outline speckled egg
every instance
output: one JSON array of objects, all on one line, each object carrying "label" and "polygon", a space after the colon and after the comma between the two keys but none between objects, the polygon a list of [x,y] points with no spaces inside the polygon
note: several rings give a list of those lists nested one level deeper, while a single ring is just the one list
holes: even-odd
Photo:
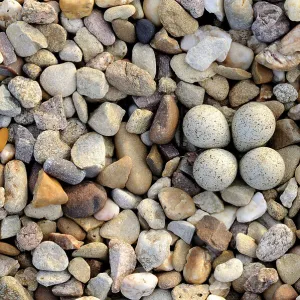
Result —
[{"label": "speckled egg", "polygon": [[271,189],[277,186],[281,181],[284,175],[285,171],[285,164],[283,159],[280,154],[276,151],[270,148],[266,147],[261,147],[252,150],[247,153],[243,157],[240,162],[240,173],[245,182],[250,186],[256,189],[261,190],[266,190]]},{"label": "speckled egg", "polygon": [[212,106],[208,105],[198,105],[189,110],[185,116],[183,122],[183,131],[188,141],[194,145],[198,147],[206,149],[213,148],[220,148],[225,147],[229,144],[230,140],[230,132],[228,124],[225,117],[219,110]]},{"label": "speckled egg", "polygon": [[230,186],[235,179],[237,174],[238,166],[237,160],[233,154],[223,149],[211,149],[205,151],[199,155],[194,164],[193,169],[193,174],[194,178],[198,184],[200,186],[204,189],[210,191],[220,191]]},{"label": "speckled egg", "polygon": [[265,105],[255,102],[251,102],[244,105],[237,110],[233,118],[232,127],[232,133],[234,144],[236,149],[241,152],[245,152],[250,150],[254,148],[260,147],[267,143],[275,132],[276,122],[274,115],[270,109]]}]

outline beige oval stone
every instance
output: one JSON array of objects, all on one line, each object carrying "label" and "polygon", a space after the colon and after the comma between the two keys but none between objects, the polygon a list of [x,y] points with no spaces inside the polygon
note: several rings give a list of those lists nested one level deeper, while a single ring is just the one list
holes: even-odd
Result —
[{"label": "beige oval stone", "polygon": [[130,157],[128,156],[124,156],[124,157],[106,167],[105,169],[101,171],[96,180],[99,183],[104,186],[106,186],[112,188],[112,189],[117,188],[124,188],[125,186],[131,171],[132,167],[132,161]]},{"label": "beige oval stone", "polygon": [[193,247],[193,248],[189,250],[189,252],[187,256],[187,261],[184,267],[183,274],[184,278],[188,283],[195,284],[201,284],[205,282],[209,276],[211,271],[211,257],[208,251],[200,247]]},{"label": "beige oval stone", "polygon": [[134,0],[96,0],[95,3],[98,7],[105,8],[117,6],[122,5],[128,4],[132,2]]},{"label": "beige oval stone", "polygon": [[127,132],[126,127],[126,123],[122,123],[118,132],[115,137],[115,143],[117,156],[119,159],[125,156],[129,156],[132,161],[132,168],[127,182],[126,183],[126,188],[131,192],[138,195],[141,195],[147,192],[151,184],[152,180],[152,174],[146,163],[147,151],[147,147],[143,144],[138,135]]},{"label": "beige oval stone", "polygon": [[153,143],[158,144],[166,144],[170,142],[174,137],[179,120],[179,110],[175,101],[174,97],[169,95],[165,95],[161,101],[150,130],[150,138]]},{"label": "beige oval stone", "polygon": [[86,235],[86,234],[83,229],[72,220],[68,218],[62,217],[57,222],[57,226],[60,232],[63,233],[69,234],[75,237],[76,239],[81,241],[85,239]]},{"label": "beige oval stone", "polygon": [[60,0],[59,2],[61,11],[62,11],[67,18],[72,19],[79,19],[90,15],[92,11],[94,3],[94,0],[79,0],[81,1],[73,0]]},{"label": "beige oval stone", "polygon": [[193,215],[196,211],[195,205],[192,198],[188,194],[182,190],[177,188],[171,187],[166,187],[161,190],[158,195],[159,200],[162,206],[167,217],[172,220],[182,220],[187,218]]}]

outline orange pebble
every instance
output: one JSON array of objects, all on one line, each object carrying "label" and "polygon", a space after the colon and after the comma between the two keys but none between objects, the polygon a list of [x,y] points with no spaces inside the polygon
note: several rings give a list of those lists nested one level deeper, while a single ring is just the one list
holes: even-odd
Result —
[{"label": "orange pebble", "polygon": [[0,129],[0,152],[2,151],[7,143],[8,139],[8,130],[7,128],[4,128]]}]

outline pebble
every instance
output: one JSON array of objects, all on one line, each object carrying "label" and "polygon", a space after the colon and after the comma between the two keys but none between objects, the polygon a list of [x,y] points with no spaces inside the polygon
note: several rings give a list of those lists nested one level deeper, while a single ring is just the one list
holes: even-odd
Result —
[{"label": "pebble", "polygon": [[156,181],[149,189],[147,194],[148,198],[153,199],[158,199],[158,193],[165,187],[169,187],[171,186],[171,182],[170,178],[166,177],[165,178],[161,178]]},{"label": "pebble", "polygon": [[247,185],[243,182],[239,180],[235,180],[232,185],[221,191],[221,196],[224,201],[238,207],[245,206],[249,203],[254,195],[255,190]]},{"label": "pebble", "polygon": [[102,71],[102,72],[106,70],[109,64],[111,64],[114,60],[114,58],[112,54],[108,52],[104,52],[97,55],[97,56],[93,58],[88,62],[86,66],[89,67]]},{"label": "pebble", "polygon": [[279,300],[283,298],[283,297],[287,299],[295,299],[296,296],[297,298],[297,293],[295,289],[290,285],[286,284],[282,284],[284,285],[279,286],[274,293],[273,299],[275,300]]},{"label": "pebble", "polygon": [[1,277],[4,276],[11,275],[15,274],[17,270],[18,270],[20,266],[17,260],[14,259],[4,255],[0,255],[1,269],[1,273],[0,271]]},{"label": "pebble", "polygon": [[117,188],[112,190],[111,195],[114,201],[120,208],[125,209],[132,209],[137,208],[138,204],[140,203],[142,199],[138,196],[137,196],[126,190]]},{"label": "pebble", "polygon": [[255,97],[259,95],[259,89],[252,81],[248,80],[243,80],[245,81],[241,81],[234,86],[231,90],[229,94],[229,100],[232,107],[236,107],[244,104],[255,98]]},{"label": "pebble", "polygon": [[23,21],[18,21],[11,24],[7,27],[6,32],[8,38],[15,50],[15,51],[19,56],[24,57],[30,56],[36,53],[39,49],[43,48],[47,48],[48,45],[46,37],[37,29]]},{"label": "pebble", "polygon": [[124,210],[114,218],[103,225],[100,230],[100,234],[103,238],[110,239],[118,239],[128,243],[132,244],[136,242],[139,236],[140,230],[140,225],[136,216],[132,210]]},{"label": "pebble", "polygon": [[126,125],[126,130],[131,133],[137,134],[141,134],[145,132],[149,129],[152,120],[153,114],[151,111],[143,109],[136,109],[131,115]]},{"label": "pebble", "polygon": [[[252,30],[257,39],[262,42],[270,43],[275,41],[288,32],[290,26],[289,22],[282,9],[278,6],[268,3],[262,2],[254,4],[254,10],[256,19],[252,25]],[[270,15],[270,11],[272,11],[272,25],[269,24],[271,18]]]},{"label": "pebble", "polygon": [[[197,183],[202,187],[209,191],[219,191],[224,189],[231,185],[235,178],[237,174],[237,167],[238,169],[236,158],[229,152],[225,150],[221,149],[212,149],[206,151],[199,155],[193,166],[193,175]],[[217,169],[216,166],[216,162],[218,162]]]},{"label": "pebble", "polygon": [[63,210],[66,215],[72,218],[83,218],[91,216],[103,208],[107,199],[106,191],[102,187],[98,187],[97,185],[92,182],[83,182],[75,186],[69,186],[64,189],[68,197],[68,202],[63,206]]},{"label": "pebble", "polygon": [[67,124],[67,122],[64,110],[63,101],[62,97],[59,95],[56,96],[42,103],[34,112],[34,119],[38,129],[45,130],[61,130],[66,128]]},{"label": "pebble", "polygon": [[256,252],[257,257],[259,260],[267,262],[274,261],[282,256],[287,252],[289,248],[291,248],[294,243],[294,239],[293,232],[286,225],[282,224],[278,224],[271,227],[262,237],[258,245]]},{"label": "pebble", "polygon": [[70,261],[68,266],[68,270],[72,276],[76,277],[74,278],[81,282],[86,283],[89,281],[90,277],[90,267],[86,261],[83,258],[79,257],[75,257]]},{"label": "pebble", "polygon": [[[284,175],[285,167],[284,162],[282,158],[279,153],[274,150],[270,148],[264,147],[260,147],[250,151],[244,156],[240,162],[240,172],[242,177],[247,184],[254,188],[261,190],[265,190],[273,188],[277,186],[281,181]],[[261,163],[262,159],[264,163],[264,169],[261,168]]]},{"label": "pebble", "polygon": [[265,145],[271,138],[275,131],[276,123],[274,116],[271,110],[267,107],[259,103],[254,102],[250,102],[237,110],[233,118],[232,125],[232,134],[235,147],[238,151],[243,152]]},{"label": "pebble", "polygon": [[112,284],[112,280],[108,274],[106,273],[99,273],[98,275],[90,280],[87,286],[87,294],[90,295],[95,296],[95,298],[103,300],[106,299],[108,293]]},{"label": "pebble", "polygon": [[66,42],[64,46],[59,52],[59,56],[61,60],[69,62],[80,62],[82,59],[82,52],[81,50],[74,41],[70,40],[66,40]]},{"label": "pebble", "polygon": [[20,231],[21,227],[21,223],[19,217],[20,216],[14,215],[10,216],[7,216],[2,219],[0,229],[0,235],[1,239],[4,239],[16,236],[19,231]]},{"label": "pebble", "polygon": [[16,76],[9,82],[8,87],[8,88],[11,93],[20,103],[24,108],[32,108],[36,106],[41,102],[42,98],[42,92],[40,87],[38,83],[37,82],[27,78],[20,76]]},{"label": "pebble", "polygon": [[257,245],[254,239],[251,237],[242,233],[238,233],[236,237],[236,247],[239,252],[244,255],[254,258],[256,258],[256,253]]},{"label": "pebble", "polygon": [[97,132],[102,135],[107,136],[112,136],[116,135],[119,130],[122,120],[125,114],[125,110],[118,105],[113,103],[106,102],[100,105],[91,115],[88,122],[89,126]]},{"label": "pebble", "polygon": [[295,178],[294,177],[289,180],[287,185],[283,193],[281,194],[280,199],[280,200],[284,207],[291,208],[293,203],[293,202],[297,196],[298,188],[297,182]]},{"label": "pebble", "polygon": [[69,280],[71,276],[67,271],[56,272],[46,271],[39,271],[36,276],[36,278],[37,282],[43,286],[47,287],[63,283]]},{"label": "pebble", "polygon": [[70,147],[62,141],[60,140],[60,136],[58,131],[46,130],[39,134],[36,140],[36,142],[34,148],[34,157],[36,161],[42,164],[43,163],[49,158],[51,157],[56,158],[68,158],[70,155]]},{"label": "pebble", "polygon": [[95,3],[98,7],[105,8],[113,7],[115,6],[128,4],[132,2],[134,0],[96,0]]},{"label": "pebble", "polygon": [[18,213],[22,211],[26,205],[28,199],[27,190],[28,186],[27,181],[27,176],[26,169],[24,163],[18,160],[12,160],[6,164],[4,172],[5,184],[4,186],[5,190],[5,202],[4,207],[7,212],[12,213]]},{"label": "pebble", "polygon": [[[177,40],[169,36],[167,31],[163,28],[158,32],[156,33],[150,44],[152,48],[156,49],[168,54],[177,54],[182,52],[182,51]],[[137,35],[138,37],[138,33],[137,31]]]},{"label": "pebble", "polygon": [[150,43],[151,39],[154,37],[155,33],[155,26],[152,22],[147,19],[141,19],[136,22],[136,32],[137,38],[141,43],[146,44]]},{"label": "pebble", "polygon": [[137,244],[135,251],[136,253],[137,259],[141,264],[146,271],[149,271],[155,268],[160,266],[170,254],[170,247],[172,240],[171,235],[167,231],[163,230],[152,230],[147,231],[142,231],[139,236]]},{"label": "pebble", "polygon": [[31,63],[36,65],[40,67],[46,67],[59,64],[58,63],[58,61],[54,54],[49,51],[45,49],[40,49],[34,54],[25,58],[25,60],[27,63]]},{"label": "pebble", "polygon": [[[103,168],[105,164],[105,146],[103,137],[95,132],[91,132],[83,135],[76,141],[72,148],[71,153],[72,161],[77,167],[86,171],[86,177],[95,177]],[[88,156],[84,149],[89,149]]]},{"label": "pebble", "polygon": [[289,0],[285,2],[284,7],[286,13],[288,17],[291,21],[300,21],[300,7],[298,2],[294,0]]},{"label": "pebble", "polygon": [[298,51],[299,46],[297,37],[299,33],[299,26],[296,26],[287,34],[283,37],[279,44],[280,52],[285,55],[291,55],[296,54],[294,53]]},{"label": "pebble", "polygon": [[61,247],[56,244],[53,242],[49,241],[45,241],[38,245],[33,252],[32,261],[33,265],[39,270],[50,271],[62,271],[66,269],[69,263],[68,258],[66,254]]},{"label": "pebble", "polygon": [[150,228],[155,229],[164,229],[165,225],[165,215],[163,210],[159,203],[157,201],[150,199],[143,199],[137,207],[137,209],[139,213],[145,220],[150,227]]},{"label": "pebble", "polygon": [[211,214],[214,213],[222,212],[224,209],[224,205],[222,201],[215,193],[209,191],[205,191],[193,197],[193,200],[197,207],[198,207],[207,212]]},{"label": "pebble", "polygon": [[279,101],[284,104],[287,103],[295,101],[298,97],[298,92],[291,84],[285,83],[280,83],[282,84],[278,84],[274,87],[273,92],[277,99]]},{"label": "pebble", "polygon": [[178,3],[182,5],[185,9],[189,11],[192,16],[197,19],[197,18],[201,17],[204,13],[204,0],[196,0],[192,1],[184,0],[176,0]]},{"label": "pebble", "polygon": [[171,293],[172,295],[172,299],[175,300],[185,299],[185,297],[188,299],[202,300],[207,298],[209,294],[209,285],[207,284],[198,285],[196,284],[194,285],[181,283],[173,289]]},{"label": "pebble", "polygon": [[115,61],[123,59],[126,55],[128,51],[127,45],[124,41],[117,39],[113,45],[109,46],[106,47],[106,50],[114,56]]},{"label": "pebble", "polygon": [[62,141],[66,143],[67,145],[71,146],[75,145],[74,144],[78,139],[78,138],[87,133],[87,129],[85,124],[80,121],[80,120],[76,118],[72,118],[67,120],[67,125],[64,130],[61,131],[61,135],[60,136]]},{"label": "pebble", "polygon": [[26,163],[30,163],[31,160],[33,155],[35,140],[33,136],[29,131],[28,129],[24,127],[19,125],[20,126],[16,126],[16,129],[14,134],[15,142],[15,158],[22,161]]},{"label": "pebble", "polygon": [[133,247],[127,243],[122,241],[113,239],[109,243],[109,252],[111,271],[111,276],[113,280],[112,288],[112,292],[116,293],[120,291],[121,285],[123,280],[126,276],[131,274],[134,270],[136,265],[136,256]]},{"label": "pebble", "polygon": [[0,15],[2,20],[0,22],[0,26],[5,29],[11,24],[17,21],[21,20],[22,16],[22,6],[16,1],[8,0],[6,0],[2,2],[0,8]]},{"label": "pebble", "polygon": [[109,87],[104,74],[102,71],[94,69],[88,67],[84,67],[76,71],[77,89],[78,93],[84,96],[86,96],[92,99],[99,99],[103,98],[108,91]]},{"label": "pebble", "polygon": [[83,288],[82,283],[72,278],[72,279],[65,283],[57,285],[56,286],[52,288],[52,293],[56,296],[78,296],[76,297],[83,295]]},{"label": "pebble", "polygon": [[0,254],[2,254],[10,256],[16,256],[20,254],[20,251],[15,247],[9,244],[4,242],[0,242]]},{"label": "pebble", "polygon": [[81,50],[83,54],[84,61],[87,62],[103,52],[103,46],[94,35],[91,34],[86,27],[81,27],[76,33],[76,37],[75,35],[74,40],[77,44]]},{"label": "pebble", "polygon": [[212,216],[225,224],[226,228],[229,230],[234,222],[236,218],[237,207],[236,209],[236,207],[227,205],[228,206],[225,206],[223,211],[218,213],[214,213],[210,216]]},{"label": "pebble", "polygon": [[236,0],[225,0],[224,5],[225,13],[231,29],[240,30],[248,29],[251,27],[253,20],[253,13],[252,2],[249,0],[241,2],[240,2]]},{"label": "pebble", "polygon": [[156,286],[158,282],[158,280],[156,276],[150,273],[135,273],[137,274],[132,274],[125,277],[121,285],[121,292],[126,298],[134,300],[135,299],[140,299],[144,296],[148,296],[152,293]]},{"label": "pebble", "polygon": [[284,255],[276,261],[276,267],[278,271],[280,277],[284,283],[292,285],[295,284],[300,277],[299,268],[299,255],[290,253]]},{"label": "pebble", "polygon": [[78,2],[74,0],[64,0],[59,3],[60,4],[60,8],[66,18],[73,19],[79,19],[90,15],[92,11],[94,3],[94,1],[92,0],[85,0],[81,2]]},{"label": "pebble", "polygon": [[3,276],[0,280],[0,297],[3,297],[3,299],[16,300],[21,300],[19,299],[26,300],[31,300],[33,299],[29,292],[24,288],[18,280],[11,276]]},{"label": "pebble", "polygon": [[110,22],[117,19],[123,19],[125,20],[132,16],[136,11],[136,10],[134,6],[129,4],[129,5],[114,6],[114,7],[109,8],[105,11],[104,16],[103,15],[105,21]]},{"label": "pebble", "polygon": [[83,21],[81,18],[75,19],[70,19],[65,16],[63,12],[60,15],[60,20],[62,25],[67,31],[67,32],[71,33],[76,34],[79,29],[83,27],[84,27]]},{"label": "pebble", "polygon": [[72,256],[74,257],[91,258],[103,260],[107,259],[108,250],[106,245],[100,242],[91,242],[82,246],[77,250],[73,251]]},{"label": "pebble", "polygon": [[197,236],[203,241],[207,244],[214,249],[218,251],[223,251],[227,250],[230,241],[232,237],[232,233],[227,230],[225,224],[217,219],[211,216],[205,215],[197,224],[196,226],[197,230]]},{"label": "pebble", "polygon": [[143,144],[138,135],[133,134],[127,132],[126,127],[126,123],[122,123],[120,129],[115,137],[115,143],[117,155],[118,159],[128,155],[132,160],[132,168],[128,180],[126,184],[126,188],[131,192],[137,195],[141,195],[146,193],[151,185],[152,178],[152,174],[146,163],[147,150],[145,145]]},{"label": "pebble", "polygon": [[118,19],[113,21],[112,22],[112,26],[115,33],[118,38],[123,41],[127,43],[134,43],[136,40],[135,26],[130,22],[127,20]]},{"label": "pebble", "polygon": [[88,17],[84,18],[84,24],[90,33],[92,33],[103,45],[108,46],[112,45],[115,41],[115,37],[114,33],[109,25],[109,23],[105,21],[104,17],[101,11],[97,10],[93,10],[91,14]]},{"label": "pebble", "polygon": [[168,224],[167,229],[172,232],[183,240],[188,244],[192,244],[191,243],[195,230],[195,226],[190,223],[186,221],[172,221]]},{"label": "pebble", "polygon": [[167,95],[166,94],[161,101],[153,121],[152,125],[150,129],[150,138],[153,143],[160,144],[166,144],[170,142],[173,138],[179,121],[179,111],[176,103],[174,97]]},{"label": "pebble", "polygon": [[41,84],[44,89],[52,96],[60,94],[64,97],[70,96],[76,89],[76,68],[74,64],[69,62],[64,63],[47,67],[42,73],[40,79]]},{"label": "pebble", "polygon": [[[154,93],[156,88],[156,84],[149,73],[145,71],[137,66],[131,63],[123,61],[116,61],[108,66],[106,71],[106,75],[108,82],[112,85],[116,87],[121,91],[127,94],[135,96],[150,96]],[[139,82],[135,82],[135,76],[139,75]]]},{"label": "pebble", "polygon": [[40,228],[37,224],[33,222],[30,222],[23,227],[22,227],[20,231],[17,233],[16,238],[16,243],[18,247],[21,251],[30,251],[36,248],[41,242],[43,238],[43,234]]},{"label": "pebble", "polygon": [[167,217],[172,220],[176,221],[185,219],[191,216],[195,213],[196,209],[193,200],[187,193],[180,189],[172,187],[165,187],[158,193],[158,197],[162,207]]},{"label": "pebble", "polygon": [[222,101],[226,99],[228,95],[229,91],[229,84],[226,78],[222,76],[218,75],[216,75],[211,78],[209,78],[198,83],[205,89],[205,92],[213,98],[218,101]]},{"label": "pebble", "polygon": [[25,215],[32,218],[41,219],[46,218],[44,219],[51,220],[55,220],[61,217],[63,214],[62,210],[61,205],[50,205],[46,207],[35,208],[31,203],[27,205],[24,210]]},{"label": "pebble", "polygon": [[213,148],[224,147],[228,145],[230,138],[230,133],[228,124],[223,114],[217,109],[211,106],[205,105],[198,105],[189,110],[185,116],[183,122],[183,130],[185,135],[189,142],[198,147],[205,148]]},{"label": "pebble", "polygon": [[159,14],[159,7],[161,0],[145,0],[143,3],[143,8],[146,18],[151,21],[154,25],[159,26],[161,26],[161,22]]},{"label": "pebble", "polygon": [[241,261],[235,258],[232,258],[226,262],[219,265],[215,268],[214,275],[215,279],[221,282],[231,282],[235,280],[241,276],[243,272],[243,265]]}]

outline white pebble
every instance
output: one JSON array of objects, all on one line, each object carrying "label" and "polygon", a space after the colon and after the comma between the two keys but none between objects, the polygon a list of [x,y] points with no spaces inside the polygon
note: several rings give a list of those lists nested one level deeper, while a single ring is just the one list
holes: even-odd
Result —
[{"label": "white pebble", "polygon": [[227,205],[222,212],[212,214],[211,216],[215,217],[215,218],[224,223],[227,229],[229,230],[236,218],[237,211],[237,207]]},{"label": "white pebble", "polygon": [[290,179],[284,191],[280,197],[281,202],[283,205],[284,206],[290,209],[293,203],[293,202],[297,196],[298,188],[297,182],[295,178],[296,177],[294,177]]},{"label": "white pebble", "polygon": [[119,206],[114,202],[110,199],[107,199],[107,200],[103,208],[95,214],[94,215],[95,218],[100,221],[108,221],[110,220],[119,214],[120,210]]},{"label": "white pebble", "polygon": [[241,276],[243,272],[243,265],[241,261],[235,258],[232,258],[226,262],[218,265],[215,269],[214,274],[215,279],[221,282],[231,282],[235,280]]},{"label": "white pebble", "polygon": [[1,163],[4,164],[5,164],[13,159],[15,155],[15,148],[13,144],[8,144],[10,143],[6,144],[0,155],[1,159]]}]

